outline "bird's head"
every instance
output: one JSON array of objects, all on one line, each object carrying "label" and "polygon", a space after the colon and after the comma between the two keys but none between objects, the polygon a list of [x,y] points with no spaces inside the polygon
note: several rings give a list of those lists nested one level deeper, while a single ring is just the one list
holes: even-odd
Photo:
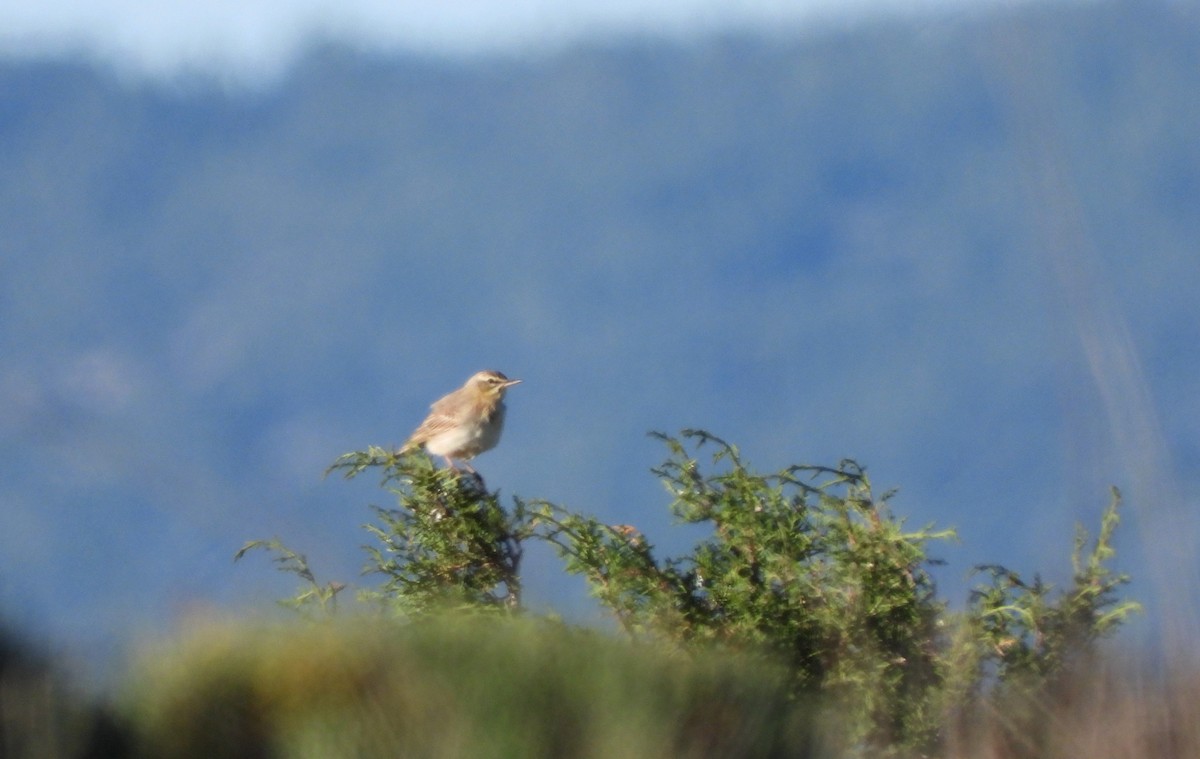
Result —
[{"label": "bird's head", "polygon": [[521,383],[520,379],[510,379],[499,371],[486,370],[477,373],[468,380],[467,386],[480,396],[491,399],[502,399],[508,387]]}]

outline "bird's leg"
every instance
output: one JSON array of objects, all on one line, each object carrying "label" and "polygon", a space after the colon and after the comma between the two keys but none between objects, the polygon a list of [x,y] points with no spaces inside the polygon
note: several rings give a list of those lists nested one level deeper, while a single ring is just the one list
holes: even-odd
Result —
[{"label": "bird's leg", "polygon": [[461,463],[461,469],[456,470],[463,474],[470,475],[474,482],[476,487],[483,492],[486,488],[483,478],[465,458]]}]

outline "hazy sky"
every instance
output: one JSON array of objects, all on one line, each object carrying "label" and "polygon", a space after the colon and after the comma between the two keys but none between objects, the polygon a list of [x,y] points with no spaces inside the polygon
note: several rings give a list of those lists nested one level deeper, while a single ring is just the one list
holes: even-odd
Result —
[{"label": "hazy sky", "polygon": [[1015,0],[674,0],[647,3],[642,0],[455,0],[433,3],[422,0],[212,0],[208,2],[176,2],[156,0],[99,0],[82,4],[74,0],[50,0],[34,3],[0,3],[0,50],[21,55],[78,51],[117,63],[127,71],[156,75],[196,70],[253,79],[269,78],[278,73],[308,39],[326,37],[385,49],[404,48],[452,53],[541,48],[576,39],[647,30],[658,35],[732,29],[792,29],[816,22],[874,14],[945,8],[957,11],[1011,3]]}]

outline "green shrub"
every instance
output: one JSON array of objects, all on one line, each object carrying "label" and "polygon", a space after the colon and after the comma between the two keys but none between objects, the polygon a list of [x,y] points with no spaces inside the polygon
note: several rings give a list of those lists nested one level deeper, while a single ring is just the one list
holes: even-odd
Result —
[{"label": "green shrub", "polygon": [[661,435],[672,456],[655,471],[673,497],[670,509],[679,522],[709,525],[712,534],[685,557],[656,559],[645,537],[543,504],[538,515],[552,527],[545,536],[559,548],[570,571],[586,575],[597,596],[633,635],[651,634],[689,648],[718,646],[739,651],[764,651],[788,665],[796,695],[822,693],[841,702],[841,725],[849,745],[909,745],[929,743],[938,717],[929,713],[931,690],[938,685],[939,620],[944,610],[927,569],[926,543],[952,535],[927,528],[907,532],[886,506],[890,493],[876,498],[864,469],[849,459],[834,467],[795,466],[766,476],[748,470],[736,447],[703,432],[685,431],[683,439],[715,448],[710,462],[720,469],[708,475],[683,441]]},{"label": "green shrub", "polygon": [[[1116,490],[1091,550],[1081,527],[1075,544],[1073,585],[1060,591],[996,564],[976,568],[989,581],[974,590],[963,612],[949,612],[930,575],[929,543],[954,537],[951,530],[910,529],[890,510],[891,491],[876,495],[864,468],[850,459],[833,466],[796,465],[768,475],[752,471],[736,447],[702,431],[685,430],[679,438],[656,435],[668,448],[668,459],[654,471],[671,493],[670,511],[680,523],[705,526],[709,532],[688,554],[665,558],[635,525],[610,525],[551,503],[513,498],[509,509],[476,477],[436,468],[422,454],[399,457],[377,448],[345,455],[331,468],[349,477],[382,468],[384,486],[398,499],[396,509],[377,509],[365,572],[383,579],[357,596],[394,616],[413,621],[447,609],[522,616],[520,561],[528,541],[544,541],[558,550],[567,572],[585,576],[593,593],[632,641],[702,663],[733,656],[767,662],[784,672],[787,695],[799,723],[821,726],[821,745],[837,754],[928,755],[944,750],[949,734],[1000,704],[1030,703],[1092,654],[1095,642],[1118,627],[1138,606],[1116,597],[1127,578],[1109,570],[1119,499]],[[301,576],[306,585],[287,603],[305,610],[335,611],[339,583],[318,584],[303,556],[273,541],[254,541],[242,547],[271,549],[282,568]]]}]

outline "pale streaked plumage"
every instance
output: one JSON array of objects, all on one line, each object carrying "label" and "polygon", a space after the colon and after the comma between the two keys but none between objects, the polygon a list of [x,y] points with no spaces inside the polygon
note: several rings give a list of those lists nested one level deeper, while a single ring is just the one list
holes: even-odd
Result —
[{"label": "pale streaked plumage", "polygon": [[467,461],[494,447],[499,441],[503,428],[506,410],[503,400],[506,389],[522,381],[508,379],[504,374],[494,371],[481,371],[472,376],[462,387],[436,401],[431,407],[431,412],[400,449],[399,453],[405,453],[422,446],[431,454],[443,457],[451,468],[457,468],[454,459],[460,459],[467,470],[474,473]]}]

